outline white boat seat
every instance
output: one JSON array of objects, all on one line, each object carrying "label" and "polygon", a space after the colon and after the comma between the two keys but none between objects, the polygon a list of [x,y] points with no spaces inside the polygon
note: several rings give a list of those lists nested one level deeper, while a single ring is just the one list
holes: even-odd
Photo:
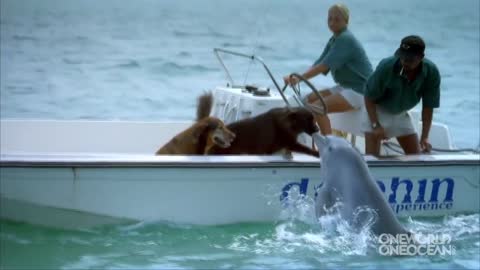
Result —
[{"label": "white boat seat", "polygon": [[352,134],[358,136],[364,136],[364,132],[362,130],[362,109],[352,111],[339,113],[333,113],[329,114],[329,116],[332,128],[333,129]]}]

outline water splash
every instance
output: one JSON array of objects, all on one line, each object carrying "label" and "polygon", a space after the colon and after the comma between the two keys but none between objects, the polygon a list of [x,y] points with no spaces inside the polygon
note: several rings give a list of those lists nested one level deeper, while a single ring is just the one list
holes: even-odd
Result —
[{"label": "water splash", "polygon": [[306,223],[311,224],[315,223],[315,200],[309,196],[304,194],[300,192],[299,187],[293,185],[287,192],[287,196],[283,196],[281,203],[283,207],[280,215],[280,219],[285,220],[298,220]]}]

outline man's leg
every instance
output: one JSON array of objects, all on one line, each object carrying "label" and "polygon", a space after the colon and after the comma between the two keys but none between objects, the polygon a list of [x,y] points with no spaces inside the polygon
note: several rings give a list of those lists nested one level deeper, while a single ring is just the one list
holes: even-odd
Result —
[{"label": "man's leg", "polygon": [[[319,99],[318,98],[317,95],[313,92],[309,94],[308,93],[306,101],[310,103],[313,102],[314,102]],[[327,89],[323,89],[319,91],[318,91],[321,97],[325,98],[326,97],[332,94],[332,93],[329,88],[325,88]]]},{"label": "man's leg", "polygon": [[416,133],[403,136],[397,137],[397,140],[405,153],[406,154],[419,154],[420,152],[419,140],[417,134]]},{"label": "man's leg", "polygon": [[365,133],[365,153],[369,155],[372,155],[379,156],[380,152],[381,139],[376,136],[372,133]]},{"label": "man's leg", "polygon": [[[325,103],[327,107],[327,113],[335,113],[349,111],[354,109],[350,104],[341,94],[336,93],[328,96],[324,98]],[[318,124],[323,135],[328,135],[332,133],[331,124],[328,115],[316,115],[315,117]]]},{"label": "man's leg", "polygon": [[[323,135],[330,134],[331,134],[331,130],[330,123],[328,117],[325,119],[318,114],[314,113],[317,122],[319,126],[320,130]],[[305,101],[309,104],[315,105],[315,104],[318,100],[318,98],[316,94],[312,92],[306,97]],[[329,88],[325,88],[327,89],[320,90],[319,93],[324,99],[332,94],[332,93]]]}]

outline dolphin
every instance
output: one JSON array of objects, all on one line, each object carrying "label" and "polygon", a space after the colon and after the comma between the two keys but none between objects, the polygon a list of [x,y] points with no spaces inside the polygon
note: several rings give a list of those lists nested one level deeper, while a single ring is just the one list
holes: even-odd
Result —
[{"label": "dolphin", "polygon": [[[411,234],[399,222],[370,172],[362,154],[346,140],[342,138],[334,136],[325,136],[315,133],[312,137],[319,150],[321,159],[321,178],[324,182],[317,190],[317,195],[315,199],[315,210],[317,218],[324,215],[335,206],[335,210],[339,211],[340,216],[352,226],[356,228],[371,224],[371,230],[375,235],[388,234],[394,235],[401,234]],[[361,209],[370,209],[374,211],[374,217],[372,220],[372,215],[366,215]]]}]

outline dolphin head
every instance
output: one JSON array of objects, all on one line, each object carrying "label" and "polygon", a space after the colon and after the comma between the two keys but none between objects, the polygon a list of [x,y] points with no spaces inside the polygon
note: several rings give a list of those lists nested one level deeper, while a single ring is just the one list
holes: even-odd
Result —
[{"label": "dolphin head", "polygon": [[342,138],[335,136],[327,135],[329,136],[324,136],[318,133],[316,133],[312,135],[314,141],[318,148],[321,155],[322,156],[327,154],[337,149],[344,148],[353,148],[353,147],[349,142]]},{"label": "dolphin head", "polygon": [[318,132],[312,135],[313,139],[319,150],[320,155],[322,163],[326,162],[331,159],[334,161],[340,157],[340,156],[345,157],[349,156],[355,159],[359,159],[363,160],[362,156],[359,151],[346,140],[340,137],[330,135],[326,136],[320,135]]}]

